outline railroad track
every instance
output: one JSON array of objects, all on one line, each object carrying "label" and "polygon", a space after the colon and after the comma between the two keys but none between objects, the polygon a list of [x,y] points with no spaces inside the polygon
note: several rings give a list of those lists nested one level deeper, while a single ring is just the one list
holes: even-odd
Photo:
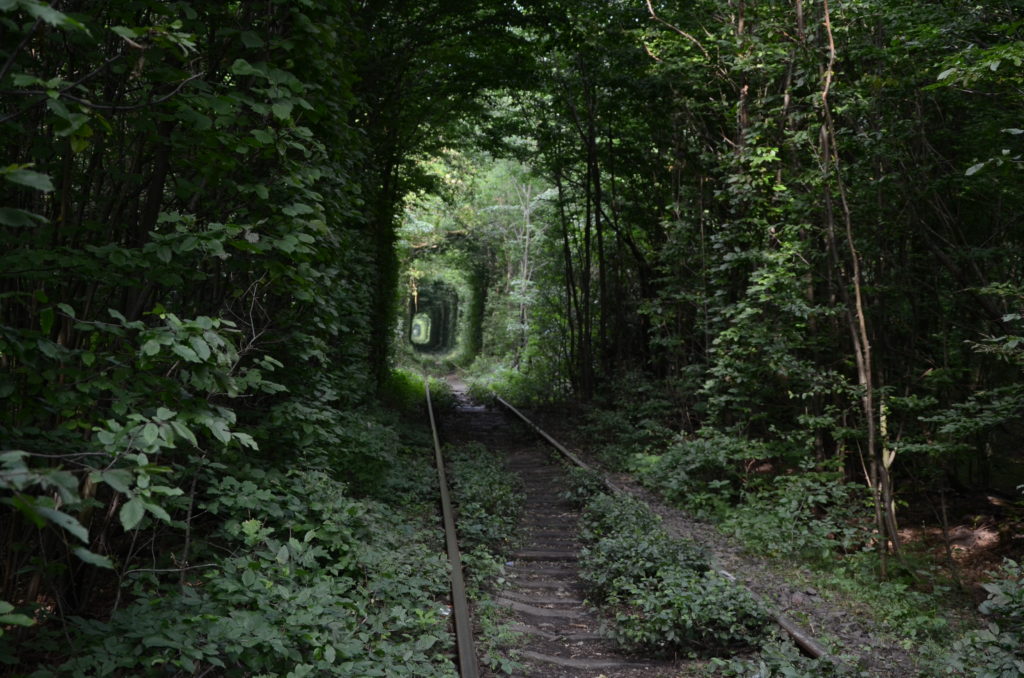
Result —
[{"label": "railroad track", "polygon": [[[562,495],[568,484],[564,466],[551,451],[574,464],[588,469],[588,465],[500,397],[496,402],[509,414],[480,407],[464,407],[445,432],[448,443],[479,442],[506,455],[506,468],[521,477],[526,496],[525,510],[519,526],[521,545],[507,563],[505,588],[495,593],[495,603],[506,608],[515,621],[511,627],[525,638],[517,656],[525,669],[518,675],[539,678],[653,678],[680,674],[681,663],[647,659],[623,654],[601,632],[601,617],[584,603],[584,588],[579,576],[578,513]],[[490,675],[479,667],[475,654],[469,608],[465,600],[454,521],[448,497],[437,424],[427,394],[434,434],[436,459],[441,482],[449,556],[453,554],[453,603],[461,678]],[[807,655],[823,656],[826,650],[786,617],[776,614],[774,619]],[[521,420],[524,426],[514,425],[509,416]],[[613,492],[620,489],[605,481]]]}]

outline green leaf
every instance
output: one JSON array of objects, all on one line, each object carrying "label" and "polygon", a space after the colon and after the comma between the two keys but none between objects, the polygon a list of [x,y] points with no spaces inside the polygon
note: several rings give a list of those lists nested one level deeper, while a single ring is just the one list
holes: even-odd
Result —
[{"label": "green leaf", "polygon": [[159,436],[159,428],[154,422],[149,422],[143,427],[142,434],[142,438],[145,444],[152,445],[156,442]]},{"label": "green leaf", "polygon": [[207,422],[205,422],[207,427],[215,438],[226,445],[232,438],[226,423],[223,419],[212,419]]},{"label": "green leaf", "polygon": [[255,129],[250,132],[254,138],[262,144],[268,145],[274,143],[274,135],[266,130],[262,129]]},{"label": "green leaf", "polygon": [[56,189],[49,177],[45,174],[31,170],[25,169],[16,169],[5,173],[5,177],[9,181],[45,192],[51,192]]},{"label": "green leaf", "polygon": [[181,649],[181,643],[175,641],[163,636],[148,636],[142,639],[142,644],[146,647],[164,647],[168,648]]},{"label": "green leaf", "polygon": [[88,367],[94,364],[96,357],[94,353],[87,351],[81,354],[81,359],[84,365]]},{"label": "green leaf", "polygon": [[44,335],[49,335],[51,331],[55,317],[55,313],[52,307],[41,309],[40,314],[40,327]]},{"label": "green leaf", "polygon": [[0,207],[0,224],[12,227],[26,227],[48,222],[45,217],[23,210],[14,208]]},{"label": "green leaf", "polygon": [[285,120],[289,118],[293,109],[293,104],[288,101],[282,101],[273,104],[271,108],[272,112],[278,119]]},{"label": "green leaf", "polygon": [[184,491],[179,488],[160,485],[153,485],[150,489],[152,493],[161,494],[167,496],[180,496],[184,494]]},{"label": "green leaf", "polygon": [[193,349],[182,344],[174,344],[172,347],[172,351],[177,355],[187,361],[195,363],[201,362],[200,358]]},{"label": "green leaf", "polygon": [[134,29],[124,26],[114,26],[110,29],[122,38],[129,39],[135,39],[139,37],[139,33]]},{"label": "green leaf", "polygon": [[57,307],[60,311],[74,319],[76,317],[74,309],[69,305],[65,303],[58,303]]},{"label": "green leaf", "polygon": [[[37,76],[26,73],[12,74],[13,85],[20,88],[39,85],[46,86],[46,82]],[[0,10],[4,9],[1,2],[0,5]]]},{"label": "green leaf", "polygon": [[258,48],[264,46],[264,42],[258,34],[252,31],[245,31],[240,34],[240,39],[244,46],[248,48]]},{"label": "green leaf", "polygon": [[7,625],[24,626],[26,627],[34,625],[35,621],[31,618],[22,614],[9,614],[15,607],[4,601],[0,601],[0,626]]},{"label": "green leaf", "polygon": [[252,75],[259,72],[247,61],[244,59],[239,58],[232,63],[231,72],[240,76]]},{"label": "green leaf", "polygon": [[75,153],[80,153],[89,147],[90,143],[84,135],[76,135],[71,138],[70,141],[72,149]]},{"label": "green leaf", "polygon": [[58,510],[43,506],[36,505],[34,510],[54,524],[66,530],[83,542],[88,542],[88,532],[84,526],[75,518]]},{"label": "green leaf", "polygon": [[204,361],[210,357],[211,353],[209,345],[201,338],[197,336],[194,336],[189,338],[189,344],[201,360]]},{"label": "green leaf", "polygon": [[154,339],[150,339],[143,344],[141,350],[144,355],[151,356],[157,354],[160,350],[160,343]]},{"label": "green leaf", "polygon": [[189,428],[179,421],[171,421],[169,424],[174,432],[189,442],[194,446],[198,446],[198,442],[193,432]]},{"label": "green leaf", "polygon": [[112,469],[101,472],[100,476],[101,480],[117,491],[126,494],[130,492],[131,486],[134,479],[134,475],[126,469]]},{"label": "green leaf", "polygon": [[46,519],[38,512],[35,498],[27,495],[16,495],[7,499],[0,499],[0,502],[14,506],[20,512],[39,529],[43,528],[46,523]]},{"label": "green leaf", "polygon": [[144,502],[145,509],[156,517],[164,522],[169,523],[171,522],[171,517],[165,509],[157,504],[150,502]]},{"label": "green leaf", "polygon": [[258,445],[253,437],[249,434],[241,432],[236,432],[231,435],[242,445],[255,450],[259,449]]},{"label": "green leaf", "polygon": [[95,566],[107,569],[114,569],[113,563],[108,557],[97,554],[82,547],[77,547],[72,551],[78,558],[87,563]]},{"label": "green leaf", "polygon": [[301,203],[294,203],[287,206],[282,209],[282,213],[288,216],[297,216],[314,213],[315,212],[314,208],[309,205]]},{"label": "green leaf", "polygon": [[40,19],[53,26],[60,26],[74,23],[64,14],[44,3],[33,0],[21,0],[21,7],[28,13],[35,18]]},{"label": "green leaf", "polygon": [[36,341],[38,349],[46,356],[53,359],[58,359],[59,355],[57,344],[51,341],[43,339],[40,339]]},{"label": "green leaf", "polygon": [[119,517],[123,528],[127,531],[136,527],[141,520],[145,512],[145,506],[141,499],[135,497],[123,505],[119,513]]},{"label": "green leaf", "polygon": [[167,421],[174,418],[178,413],[165,407],[159,407],[156,412],[156,418],[163,421]]}]

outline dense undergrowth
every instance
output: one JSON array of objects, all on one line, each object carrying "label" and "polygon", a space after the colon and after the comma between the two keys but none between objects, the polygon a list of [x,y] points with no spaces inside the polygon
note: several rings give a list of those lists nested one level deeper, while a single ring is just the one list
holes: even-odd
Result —
[{"label": "dense undergrowth", "polygon": [[[626,409],[595,409],[588,414],[583,429],[606,468],[633,471],[641,482],[681,509],[717,524],[722,531],[736,538],[751,553],[775,560],[785,567],[801,564],[811,573],[808,581],[835,600],[855,600],[877,620],[881,631],[915,652],[921,674],[999,678],[1018,675],[1024,665],[1021,625],[1024,621],[1024,602],[1020,566],[1010,560],[983,585],[989,596],[980,608],[988,625],[974,631],[950,622],[962,617],[967,597],[956,592],[955,581],[926,553],[907,550],[901,561],[891,563],[889,577],[879,580],[879,558],[870,519],[864,515],[870,500],[863,485],[848,481],[833,461],[785,463],[786,455],[762,442],[705,429],[698,435],[673,434],[670,419],[660,415],[673,409],[647,387],[641,396],[650,402]],[[768,644],[755,660],[734,660],[717,665],[724,675],[743,675],[746,670],[762,670],[762,675],[817,676],[824,669],[779,646]],[[658,547],[651,546],[647,523],[630,538],[642,563],[659,563]],[[627,526],[634,520],[626,515],[617,519]],[[601,563],[603,549],[594,554]],[[950,635],[960,639],[949,644]]]},{"label": "dense undergrowth", "polygon": [[[94,609],[67,616],[41,605],[21,607],[37,625],[0,636],[0,659],[19,668],[15,675],[50,676],[89,676],[121,673],[144,676],[189,676],[212,672],[222,675],[453,676],[453,651],[444,604],[448,592],[443,549],[433,505],[436,494],[431,474],[429,437],[413,426],[401,425],[397,412],[381,410],[334,412],[308,405],[305,446],[285,464],[253,454],[195,463],[191,506],[169,506],[168,528],[160,530],[157,516],[141,518],[136,561],[115,570],[117,576],[92,579],[106,594],[94,597]],[[422,410],[422,388],[396,374],[390,389],[392,400],[413,402]]]},{"label": "dense undergrowth", "polygon": [[613,616],[612,636],[624,647],[654,654],[704,656],[747,649],[764,636],[767,619],[764,611],[746,590],[712,569],[705,557],[694,544],[670,537],[660,526],[660,519],[645,504],[632,498],[597,493],[585,506],[581,521],[581,539],[585,545],[581,553],[581,577],[590,590],[589,599],[607,609]]},{"label": "dense undergrowth", "polygon": [[511,674],[518,666],[513,654],[506,651],[517,643],[518,635],[508,630],[507,611],[490,600],[487,591],[489,587],[504,583],[504,565],[515,545],[515,532],[525,499],[521,479],[504,469],[501,458],[481,444],[475,443],[447,449],[445,455],[449,468],[464,568],[468,578],[468,592],[474,603],[474,620],[481,630],[476,642],[479,659],[491,669]]},{"label": "dense undergrowth", "polygon": [[318,471],[266,471],[248,467],[212,480],[208,498],[199,507],[207,512],[211,530],[194,549],[195,566],[172,578],[143,570],[132,575],[122,603],[104,620],[71,619],[67,628],[45,630],[33,638],[33,651],[48,657],[72,656],[53,670],[38,670],[32,676],[92,676],[128,672],[133,675],[188,676],[214,671],[220,675],[343,676],[362,675],[451,676],[451,642],[440,602],[446,595],[445,569],[434,526],[414,517],[396,518],[396,507],[349,497],[343,484]]}]

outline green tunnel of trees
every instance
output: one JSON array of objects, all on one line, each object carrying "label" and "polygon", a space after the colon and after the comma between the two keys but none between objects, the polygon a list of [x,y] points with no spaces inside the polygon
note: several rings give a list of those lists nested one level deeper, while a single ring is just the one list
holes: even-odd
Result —
[{"label": "green tunnel of trees", "polygon": [[[462,347],[465,367],[501,364],[542,397],[594,400],[637,375],[672,396],[668,419],[683,436],[725,436],[786,469],[831,462],[870,488],[882,555],[899,549],[896,507],[902,496],[938,496],[950,489],[993,488],[1019,497],[1022,472],[1024,244],[1024,13],[1019,2],[879,0],[696,0],[692,2],[437,0],[206,2],[8,0],[0,3],[0,611],[11,626],[74,616],[81,639],[103,634],[90,623],[158,591],[190,590],[185,572],[197,542],[212,536],[230,478],[283,493],[297,469],[324,471],[351,498],[396,496],[386,483],[398,444],[383,424],[367,427],[361,416],[387,387],[394,352],[410,342],[417,313],[431,318],[425,352]],[[460,272],[423,278],[418,307],[405,287],[412,266]],[[223,523],[239,543],[257,542],[257,529],[239,514]],[[300,552],[283,537],[282,560]]]},{"label": "green tunnel of trees", "polygon": [[409,307],[406,319],[409,330],[408,340],[417,351],[436,353],[448,353],[458,349],[459,331],[460,327],[459,298],[457,291],[442,281],[425,281],[419,285],[415,295],[409,301]]}]

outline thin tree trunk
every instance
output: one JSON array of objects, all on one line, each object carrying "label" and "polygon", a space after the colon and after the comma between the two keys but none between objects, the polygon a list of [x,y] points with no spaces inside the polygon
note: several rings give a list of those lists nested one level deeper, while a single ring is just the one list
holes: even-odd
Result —
[{"label": "thin tree trunk", "polygon": [[[822,102],[823,125],[821,134],[823,167],[826,177],[825,193],[830,239],[835,240],[834,214],[831,202],[830,180],[834,182],[839,194],[845,234],[845,240],[850,266],[849,281],[853,286],[852,313],[849,317],[850,329],[858,375],[858,382],[862,389],[862,405],[867,431],[867,448],[869,464],[869,483],[873,492],[876,522],[879,531],[882,577],[888,577],[887,557],[888,543],[892,543],[894,553],[900,555],[900,545],[897,531],[890,473],[891,459],[886,459],[879,443],[874,394],[875,387],[872,360],[872,350],[864,306],[860,257],[853,234],[852,217],[845,185],[841,176],[834,123],[831,113],[829,97],[836,57],[836,52],[828,0],[823,0],[823,6],[825,31],[828,43],[828,61],[824,75]],[[847,301],[846,306],[851,309],[845,284],[838,285]]]},{"label": "thin tree trunk", "polygon": [[569,237],[569,221],[566,213],[561,168],[557,167],[555,171],[555,183],[559,197],[558,201],[560,221],[562,228],[562,239],[564,263],[564,271],[566,314],[566,318],[569,335],[569,352],[570,382],[575,390],[579,385],[578,354],[576,341],[577,327],[575,319],[578,306],[576,291],[574,268]]}]

